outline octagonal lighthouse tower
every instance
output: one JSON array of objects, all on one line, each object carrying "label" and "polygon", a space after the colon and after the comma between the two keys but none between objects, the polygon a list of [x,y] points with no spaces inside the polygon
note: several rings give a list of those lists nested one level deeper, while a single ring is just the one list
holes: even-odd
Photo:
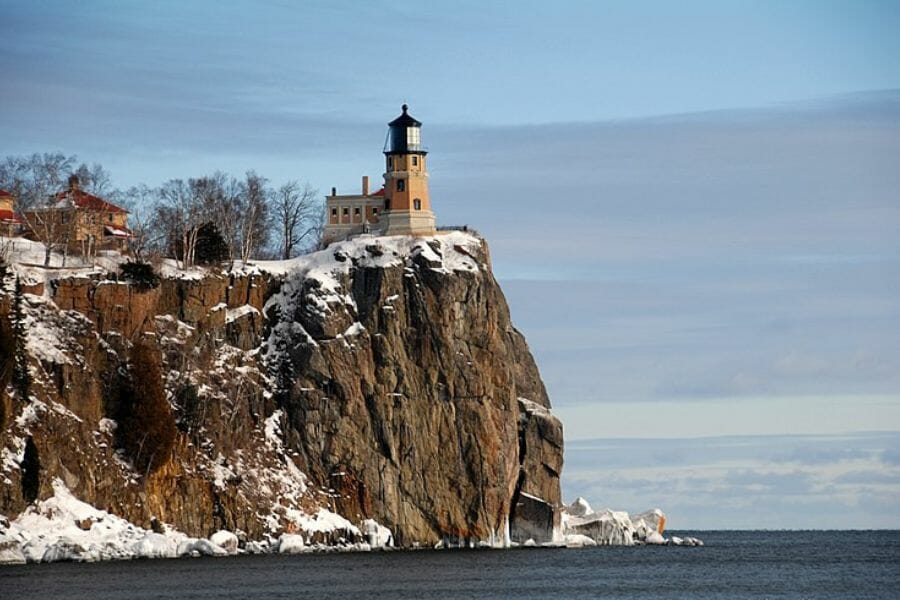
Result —
[{"label": "octagonal lighthouse tower", "polygon": [[426,160],[427,151],[421,142],[421,127],[422,123],[408,114],[408,106],[403,103],[401,115],[388,124],[389,128],[384,149],[386,160],[386,171],[384,175],[384,210],[381,217],[382,227],[381,235],[431,235],[435,233],[435,218],[430,206]]}]

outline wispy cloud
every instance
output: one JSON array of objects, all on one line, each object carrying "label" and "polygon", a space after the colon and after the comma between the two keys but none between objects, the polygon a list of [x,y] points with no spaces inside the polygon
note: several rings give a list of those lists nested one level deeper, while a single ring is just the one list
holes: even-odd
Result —
[{"label": "wispy cloud", "polygon": [[896,448],[900,442],[900,434],[892,432],[833,436],[751,436],[686,439],[585,440],[568,444],[563,488],[568,501],[581,494],[597,505],[637,511],[657,505],[668,512],[670,527],[684,529],[747,528],[897,528],[900,524],[900,471],[896,464],[887,465],[881,460],[886,447]]}]

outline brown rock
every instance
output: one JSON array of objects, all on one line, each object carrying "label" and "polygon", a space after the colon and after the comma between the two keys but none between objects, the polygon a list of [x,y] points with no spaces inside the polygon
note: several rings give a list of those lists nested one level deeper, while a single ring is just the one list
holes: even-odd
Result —
[{"label": "brown rock", "polygon": [[[140,293],[129,284],[95,278],[59,279],[51,287],[52,304],[29,296],[28,314],[57,336],[56,349],[29,357],[35,378],[31,393],[43,403],[26,427],[16,418],[26,407],[17,399],[0,442],[15,453],[26,436],[30,438],[39,500],[51,494],[54,478],[63,479],[79,499],[138,523],[167,523],[193,536],[207,536],[220,529],[245,531],[250,538],[295,529],[289,510],[333,509],[355,523],[370,517],[391,528],[398,544],[486,540],[502,535],[510,519],[514,535],[545,536],[558,523],[559,477],[562,466],[562,428],[547,409],[550,402],[523,337],[511,326],[507,304],[491,272],[486,245],[443,246],[433,241],[431,251],[403,256],[393,266],[377,267],[341,251],[341,264],[350,267],[335,293],[325,291],[317,280],[296,275],[288,279],[258,274],[211,274],[200,279],[164,279],[158,289]],[[180,429],[170,460],[154,473],[137,473],[119,451],[116,430],[125,360],[131,341],[149,331],[165,362],[166,384]],[[0,486],[0,514],[16,515],[26,507],[22,471],[14,468],[5,475],[13,484]],[[480,268],[447,272],[441,268],[440,252],[454,252],[474,258]],[[310,542],[332,542],[353,537],[349,530],[310,538]],[[368,255],[382,259],[390,250],[377,243]],[[265,301],[276,293],[281,300],[263,316]],[[2,301],[0,318],[8,317],[10,302]],[[294,463],[309,479],[298,483]]]},{"label": "brown rock", "polygon": [[[306,471],[336,490],[335,505],[346,516],[374,517],[392,529],[399,544],[490,539],[504,530],[519,483],[520,469],[540,469],[525,479],[525,485],[549,503],[552,523],[558,523],[559,477],[562,461],[562,427],[544,407],[550,404],[523,337],[511,326],[506,302],[485,261],[486,250],[476,255],[483,268],[475,272],[439,272],[440,260],[419,255],[390,268],[358,267],[343,281],[337,295],[352,298],[351,303],[329,303],[330,311],[320,310],[326,298],[316,280],[295,281],[299,296],[312,299],[297,304],[294,314],[280,316],[284,322],[297,323],[314,338],[310,341],[294,339],[290,366],[297,378],[284,403],[290,425],[289,442],[303,453]],[[547,416],[526,417],[520,436],[520,406],[516,398],[528,394]]]}]

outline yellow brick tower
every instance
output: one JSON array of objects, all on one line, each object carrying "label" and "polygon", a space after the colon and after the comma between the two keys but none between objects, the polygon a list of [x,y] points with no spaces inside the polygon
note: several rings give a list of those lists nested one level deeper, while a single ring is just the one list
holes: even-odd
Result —
[{"label": "yellow brick tower", "polygon": [[383,224],[382,235],[433,235],[435,231],[435,218],[430,206],[426,160],[427,151],[421,142],[421,123],[408,114],[408,107],[405,103],[402,107],[402,114],[388,124],[389,128],[384,150],[386,165],[384,192],[385,196],[384,211],[381,220]]}]

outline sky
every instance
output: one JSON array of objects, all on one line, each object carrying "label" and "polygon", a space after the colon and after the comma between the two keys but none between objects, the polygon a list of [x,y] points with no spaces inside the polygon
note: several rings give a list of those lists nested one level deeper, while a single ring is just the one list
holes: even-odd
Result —
[{"label": "sky", "polygon": [[153,2],[0,2],[5,33],[0,55],[0,151],[5,155],[58,150],[107,167],[119,187],[224,171],[238,174],[252,168],[277,183],[300,178],[322,191],[355,192],[362,175],[380,178],[385,127],[405,101],[423,125],[423,142],[430,147],[431,198],[439,223],[472,225],[485,236],[516,325],[525,333],[567,434],[564,497],[586,496],[594,505],[637,511],[660,505],[676,528],[900,528],[900,140],[900,3],[871,1],[567,2]]}]

